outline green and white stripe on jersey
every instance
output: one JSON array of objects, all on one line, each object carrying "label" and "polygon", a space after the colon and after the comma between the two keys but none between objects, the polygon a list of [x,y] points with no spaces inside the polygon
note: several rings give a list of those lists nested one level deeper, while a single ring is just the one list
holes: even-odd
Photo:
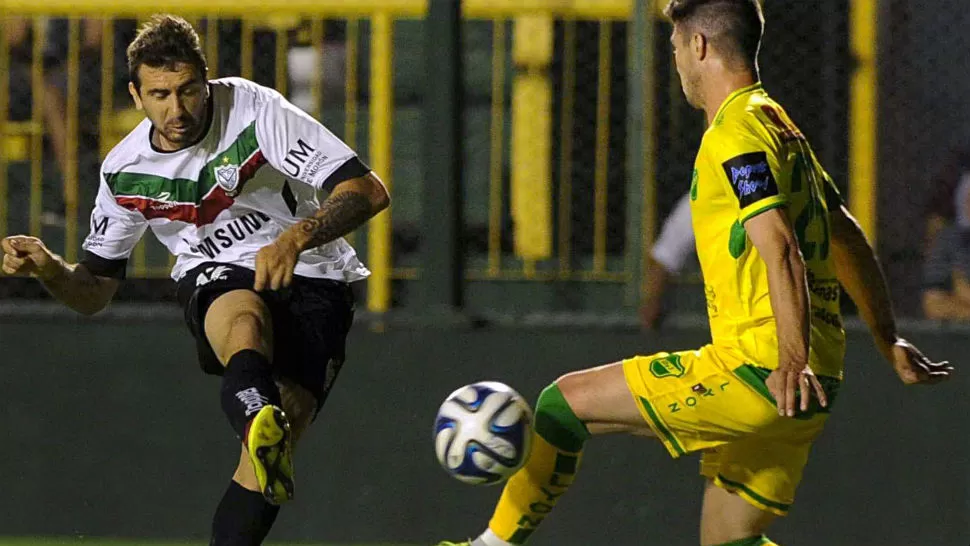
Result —
[{"label": "green and white stripe on jersey", "polygon": [[157,175],[124,171],[113,173],[105,173],[104,178],[117,202],[127,209],[141,212],[146,219],[163,218],[191,223],[199,226],[211,223],[217,215],[233,204],[233,197],[266,161],[259,147],[256,137],[255,121],[244,129],[232,143],[201,168],[195,180],[180,178],[169,178]]}]

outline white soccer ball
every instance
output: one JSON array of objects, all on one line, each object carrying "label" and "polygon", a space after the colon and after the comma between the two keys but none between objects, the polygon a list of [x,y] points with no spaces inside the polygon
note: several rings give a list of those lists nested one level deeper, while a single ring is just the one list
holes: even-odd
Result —
[{"label": "white soccer ball", "polygon": [[450,475],[465,483],[479,485],[500,483],[506,480],[526,463],[531,448],[532,410],[523,397],[507,385],[498,382],[486,381],[463,386],[449,395],[439,409],[434,426],[435,451],[439,462]]}]

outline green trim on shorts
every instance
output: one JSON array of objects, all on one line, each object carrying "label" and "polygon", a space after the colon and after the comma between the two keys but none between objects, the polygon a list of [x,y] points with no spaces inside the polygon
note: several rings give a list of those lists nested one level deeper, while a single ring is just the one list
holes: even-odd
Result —
[{"label": "green trim on shorts", "polygon": [[661,435],[674,449],[678,456],[686,454],[686,451],[660,419],[650,403],[645,397],[638,397],[642,405],[645,409],[656,429]]},{"label": "green trim on shorts", "polygon": [[[808,419],[817,414],[826,414],[830,413],[837,397],[841,386],[841,379],[827,376],[816,376],[828,399],[827,407],[822,407],[815,396],[811,397],[808,411],[796,411],[795,419],[803,420]],[[777,406],[777,402],[764,383],[773,370],[760,367],[747,363],[733,370],[736,376],[751,387],[774,406]]]},{"label": "green trim on shorts", "polygon": [[768,507],[776,509],[787,513],[792,505],[770,500],[756,493],[743,484],[725,478],[722,474],[718,474],[718,480],[719,480],[729,487],[735,489],[742,491],[756,501]]},{"label": "green trim on shorts", "polygon": [[733,372],[736,376],[755,390],[760,395],[773,405],[777,405],[776,401],[765,384],[766,379],[770,375],[771,371],[766,369],[757,367],[751,364],[745,364],[733,370]]}]

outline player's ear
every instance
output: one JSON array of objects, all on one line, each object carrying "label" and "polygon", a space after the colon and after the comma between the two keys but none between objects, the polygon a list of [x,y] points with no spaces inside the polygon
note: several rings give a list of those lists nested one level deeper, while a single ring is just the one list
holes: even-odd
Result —
[{"label": "player's ear", "polygon": [[690,42],[690,47],[691,51],[697,60],[703,60],[707,57],[709,44],[707,38],[701,32],[696,32],[691,35]]},{"label": "player's ear", "polygon": [[143,105],[140,98],[139,94],[134,82],[129,81],[128,90],[135,104],[136,110],[143,110]]}]

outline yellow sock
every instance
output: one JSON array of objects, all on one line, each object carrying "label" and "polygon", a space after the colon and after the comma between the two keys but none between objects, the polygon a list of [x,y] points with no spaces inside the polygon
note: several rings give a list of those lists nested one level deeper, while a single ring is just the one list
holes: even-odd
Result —
[{"label": "yellow sock", "polygon": [[510,478],[504,489],[488,528],[500,539],[513,544],[524,544],[554,507],[559,499],[573,482],[581,459],[583,446],[590,433],[571,409],[557,386],[553,384],[542,392],[537,403],[531,455],[525,466]]},{"label": "yellow sock", "polygon": [[509,480],[504,489],[489,525],[490,529],[501,539],[514,544],[523,544],[552,510],[559,498],[573,482],[581,457],[581,452],[570,453],[558,449],[537,434],[533,433],[532,453],[526,465]]}]

